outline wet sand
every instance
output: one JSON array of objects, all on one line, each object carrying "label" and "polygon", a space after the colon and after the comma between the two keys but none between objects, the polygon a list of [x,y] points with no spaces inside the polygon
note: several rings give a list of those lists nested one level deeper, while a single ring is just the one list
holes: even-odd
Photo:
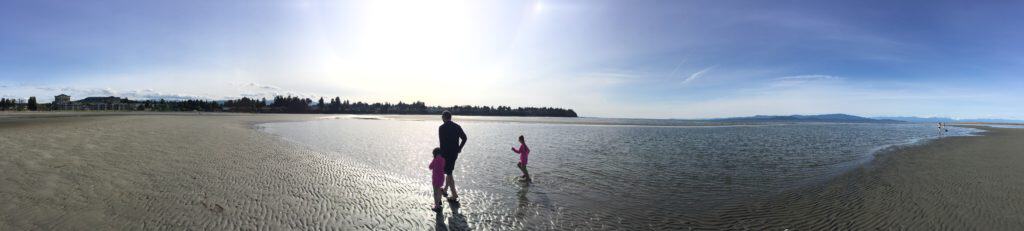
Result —
[{"label": "wet sand", "polygon": [[230,114],[141,114],[135,113],[85,114],[65,113],[60,115],[4,114],[0,122],[0,230],[26,230],[185,229],[376,229],[420,229],[433,226],[437,217],[427,210],[429,186],[419,186],[378,170],[366,168],[302,148],[254,129],[252,124],[264,122],[314,119],[305,115],[277,115],[261,116]]},{"label": "wet sand", "polygon": [[[178,113],[162,114],[121,113],[117,114],[68,113],[57,116],[29,114],[0,115],[0,230],[55,229],[415,229],[435,228],[515,229],[525,227],[514,220],[488,213],[488,197],[470,189],[462,189],[464,213],[445,204],[445,212],[439,216],[427,210],[431,202],[429,185],[314,151],[255,129],[253,124],[276,121],[316,120],[317,115],[263,115]],[[983,136],[947,138],[919,146],[905,147],[881,154],[876,160],[824,184],[782,193],[777,197],[729,206],[700,218],[684,218],[695,228],[728,229],[793,228],[807,230],[832,229],[1012,229],[1024,226],[1024,147],[1024,129],[979,128],[990,131]]]},{"label": "wet sand", "polygon": [[981,136],[944,138],[921,145],[896,148],[879,154],[873,162],[836,178],[825,185],[792,191],[764,202],[733,206],[717,212],[716,216],[697,226],[734,229],[778,229],[815,230],[830,229],[853,230],[883,229],[914,230],[1015,230],[1024,227],[1024,144],[1024,129],[996,128],[979,126],[974,128],[988,130]]}]

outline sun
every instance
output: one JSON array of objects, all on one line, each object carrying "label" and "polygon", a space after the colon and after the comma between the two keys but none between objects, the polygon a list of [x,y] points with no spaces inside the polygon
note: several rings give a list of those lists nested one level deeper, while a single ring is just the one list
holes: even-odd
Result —
[{"label": "sun", "polygon": [[473,86],[480,85],[485,76],[496,76],[493,66],[486,62],[485,43],[480,11],[471,0],[404,1],[380,0],[361,2],[358,6],[358,15],[353,19],[354,29],[348,45],[352,49],[340,54],[335,66],[337,76],[352,76],[345,79],[347,85],[380,91],[393,91],[386,94],[411,95],[429,95],[429,89],[438,89],[454,84]]},{"label": "sun", "polygon": [[479,40],[480,30],[474,19],[473,10],[467,6],[469,2],[457,0],[423,1],[384,1],[369,1],[363,6],[362,13],[358,23],[359,31],[354,34],[356,51],[350,54],[350,59],[359,62],[360,67],[389,70],[416,70],[420,71],[429,70],[460,68],[469,60],[474,60],[481,49]]}]

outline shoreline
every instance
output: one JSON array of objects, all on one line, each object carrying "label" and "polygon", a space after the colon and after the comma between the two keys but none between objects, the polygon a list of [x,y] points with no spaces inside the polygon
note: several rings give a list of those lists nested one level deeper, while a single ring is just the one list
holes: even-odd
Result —
[{"label": "shoreline", "polygon": [[[751,203],[731,205],[715,211],[702,226],[723,229],[857,229],[985,229],[1004,230],[1024,226],[1024,218],[1008,216],[1004,214],[1024,214],[1024,195],[1019,194],[1024,188],[1024,170],[1014,166],[1024,165],[1024,145],[1013,142],[1024,139],[1024,129],[1003,128],[959,125],[982,130],[973,136],[955,136],[931,140],[919,145],[896,146],[875,155],[874,159],[837,176],[819,185],[798,188]],[[1002,168],[986,168],[994,165]]]}]

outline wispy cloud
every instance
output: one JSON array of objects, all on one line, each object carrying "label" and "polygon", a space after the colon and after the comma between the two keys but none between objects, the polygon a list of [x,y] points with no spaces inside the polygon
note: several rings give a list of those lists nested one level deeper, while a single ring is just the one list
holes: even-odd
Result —
[{"label": "wispy cloud", "polygon": [[843,78],[841,77],[829,75],[797,75],[795,76],[788,76],[776,78],[776,80],[785,81],[805,81],[826,80],[842,80]]},{"label": "wispy cloud", "polygon": [[280,90],[281,88],[276,86],[270,85],[266,85],[254,83],[250,82],[242,85],[244,87],[260,89],[267,90]]},{"label": "wispy cloud", "polygon": [[800,85],[804,85],[816,83],[827,83],[841,81],[845,80],[845,78],[837,76],[829,75],[811,74],[813,75],[800,75],[779,77],[774,79],[770,86],[775,87],[790,87]]},{"label": "wispy cloud", "polygon": [[681,82],[681,84],[687,84],[704,76],[706,73],[715,68],[715,66],[711,66],[703,69],[694,73],[690,75]]},{"label": "wispy cloud", "polygon": [[592,84],[600,86],[607,86],[618,85],[632,82],[637,81],[643,79],[644,73],[637,72],[631,71],[623,71],[617,70],[615,71],[606,71],[590,73],[581,75],[577,78],[582,81],[586,81],[588,84]]},{"label": "wispy cloud", "polygon": [[685,64],[687,60],[684,58],[685,59],[681,59],[678,63],[668,75],[668,76],[675,77],[678,72],[681,66],[682,68],[683,64]]}]

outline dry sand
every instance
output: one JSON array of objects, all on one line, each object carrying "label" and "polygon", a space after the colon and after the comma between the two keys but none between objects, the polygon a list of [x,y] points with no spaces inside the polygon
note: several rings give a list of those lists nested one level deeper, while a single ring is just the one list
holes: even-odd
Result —
[{"label": "dry sand", "polygon": [[420,187],[380,171],[361,167],[305,149],[253,129],[253,123],[284,120],[307,120],[315,117],[299,115],[258,116],[231,114],[190,114],[61,113],[57,114],[3,114],[0,122],[0,230],[26,230],[187,229],[354,229],[420,229],[433,226],[436,217],[426,209],[430,202],[427,185]]},{"label": "dry sand", "polygon": [[917,230],[1018,230],[1024,227],[1024,129],[974,127],[988,131],[982,136],[944,138],[923,145],[904,147],[880,154],[873,163],[856,169],[833,180],[826,185],[790,192],[769,201],[727,208],[705,225],[718,228],[741,229],[747,228],[762,229],[820,230],[825,229],[858,230],[876,229]]}]

